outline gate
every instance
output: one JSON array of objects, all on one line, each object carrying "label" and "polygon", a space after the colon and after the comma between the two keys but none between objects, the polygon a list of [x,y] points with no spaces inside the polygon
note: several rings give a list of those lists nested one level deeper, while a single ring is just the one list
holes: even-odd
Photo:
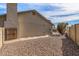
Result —
[{"label": "gate", "polygon": [[17,29],[15,28],[6,28],[5,31],[5,40],[10,40],[18,38],[17,37]]}]

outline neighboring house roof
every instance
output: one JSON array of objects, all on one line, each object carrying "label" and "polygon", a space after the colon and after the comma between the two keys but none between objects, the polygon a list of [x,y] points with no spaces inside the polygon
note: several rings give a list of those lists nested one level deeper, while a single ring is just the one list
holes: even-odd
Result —
[{"label": "neighboring house roof", "polygon": [[[31,12],[35,12],[46,21],[52,25],[54,25],[50,22],[51,21],[47,19],[35,10],[28,10],[30,11],[26,11],[18,12],[18,14],[26,13]],[[6,21],[6,14],[3,15],[0,15],[0,17],[4,17]]]}]

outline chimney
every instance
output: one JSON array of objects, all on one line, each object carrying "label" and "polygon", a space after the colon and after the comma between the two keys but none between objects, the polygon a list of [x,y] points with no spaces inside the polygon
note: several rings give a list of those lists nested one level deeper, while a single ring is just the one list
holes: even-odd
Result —
[{"label": "chimney", "polygon": [[6,20],[4,26],[6,28],[17,28],[18,24],[18,23],[17,10],[17,4],[15,3],[7,3],[7,11]]}]

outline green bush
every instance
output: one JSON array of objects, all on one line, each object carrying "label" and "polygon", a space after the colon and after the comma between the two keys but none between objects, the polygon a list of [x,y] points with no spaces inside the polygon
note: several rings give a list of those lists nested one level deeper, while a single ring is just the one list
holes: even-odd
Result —
[{"label": "green bush", "polygon": [[69,23],[67,23],[61,22],[63,23],[58,23],[57,28],[58,32],[63,35],[65,33],[66,27],[68,24]]}]

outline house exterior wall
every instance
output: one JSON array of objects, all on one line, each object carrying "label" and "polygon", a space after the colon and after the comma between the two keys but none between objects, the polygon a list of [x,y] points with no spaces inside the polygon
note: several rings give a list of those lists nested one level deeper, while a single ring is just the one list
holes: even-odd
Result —
[{"label": "house exterior wall", "polygon": [[49,34],[51,34],[51,30],[50,30],[52,26],[51,25],[51,24],[46,21],[42,18],[36,13],[35,15],[31,14],[33,13],[31,12],[27,13],[23,13],[18,15],[19,24],[18,29],[18,37],[26,37],[35,36],[39,36]]},{"label": "house exterior wall", "polygon": [[[10,15],[11,13],[10,14],[9,13],[7,17],[10,17],[9,19],[6,19],[6,17],[4,16],[2,17],[3,20],[5,20],[5,21],[1,21],[1,24],[3,22],[3,24],[1,26],[3,26],[8,29],[8,28],[17,28],[17,38],[23,38],[23,37],[41,36],[41,35],[46,35],[46,34],[49,34],[49,35],[53,33],[51,33],[52,25],[50,22],[46,21],[46,19],[44,20],[44,18],[42,18],[38,13],[35,13],[35,15],[33,15],[33,13],[31,11],[30,12],[20,13],[18,15],[16,13],[17,17],[14,14],[13,15]],[[1,19],[1,16],[0,19]],[[17,17],[19,17],[17,18]],[[10,16],[9,15],[10,15]],[[14,15],[14,16],[13,16]],[[12,17],[12,18],[11,17]],[[15,18],[14,17],[15,17]],[[11,19],[10,19],[11,18]],[[6,20],[5,20],[6,19]]]}]

